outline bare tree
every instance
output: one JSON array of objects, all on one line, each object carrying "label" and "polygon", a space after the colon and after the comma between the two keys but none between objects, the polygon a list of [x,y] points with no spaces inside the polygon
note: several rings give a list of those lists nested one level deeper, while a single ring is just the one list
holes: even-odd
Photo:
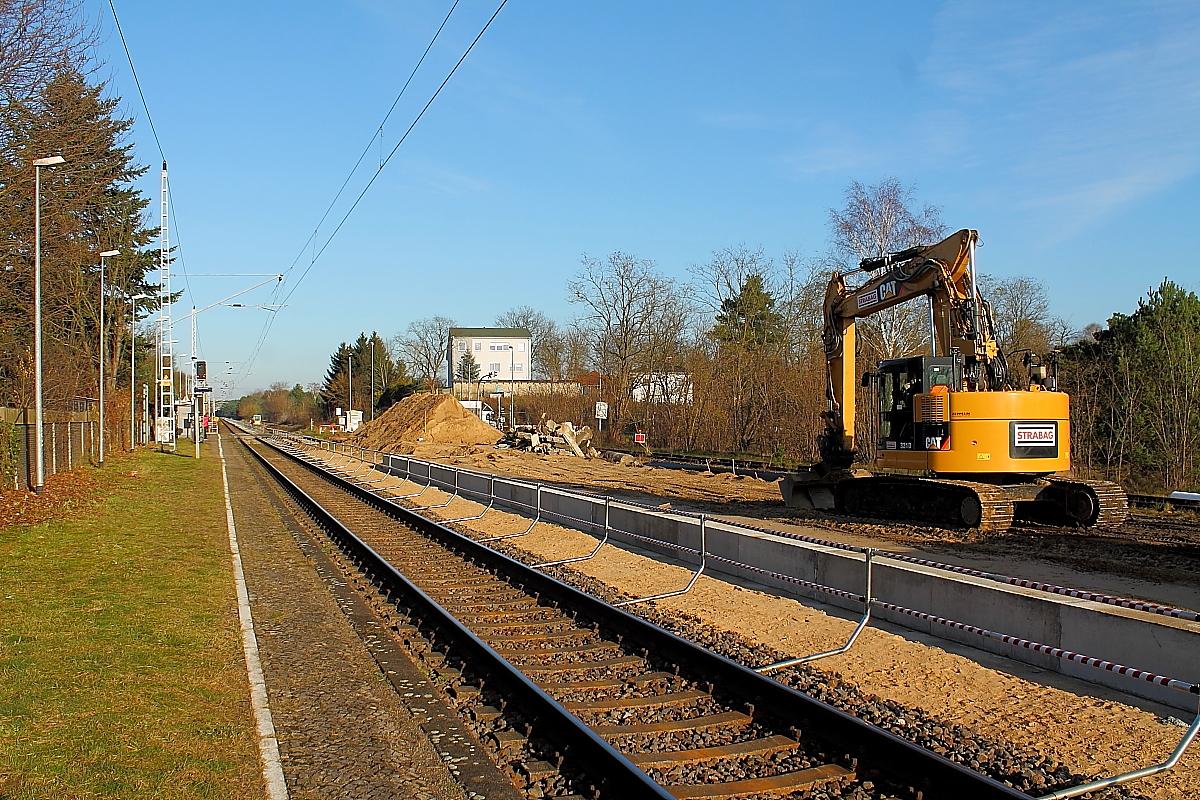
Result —
[{"label": "bare tree", "polygon": [[558,334],[558,325],[544,313],[529,306],[521,306],[511,309],[497,317],[495,323],[498,327],[526,329],[531,335],[531,371],[534,377],[544,379],[559,378],[552,369],[554,359],[551,352],[555,347]]},{"label": "bare tree", "polygon": [[[847,187],[844,208],[829,210],[830,222],[833,235],[830,259],[839,270],[853,269],[862,258],[880,256],[916,245],[936,242],[944,236],[945,228],[938,207],[926,204],[919,211],[912,208],[915,201],[915,186],[904,186],[896,177],[887,177],[875,186],[865,186],[856,180]],[[862,321],[864,344],[876,359],[894,358],[915,354],[928,342],[928,309],[926,304],[910,302],[891,307]]]},{"label": "bare tree", "polygon": [[765,256],[761,247],[751,251],[744,243],[738,246],[714,251],[711,259],[707,264],[691,266],[690,272],[699,282],[698,294],[714,315],[721,309],[722,305],[738,294],[749,276],[757,275],[763,278],[769,290],[773,290],[774,263]]},{"label": "bare tree", "polygon": [[689,287],[683,287],[658,272],[655,262],[617,251],[604,260],[584,256],[580,270],[568,285],[569,301],[583,307],[584,313],[580,321],[590,333],[599,368],[612,377],[612,414],[615,427],[620,422],[636,376],[651,373],[680,351],[692,315]]},{"label": "bare tree", "polygon": [[83,0],[0,0],[0,99],[7,104],[21,103],[31,98],[59,71],[71,69],[87,72],[88,55],[99,39],[99,27],[85,20]]},{"label": "bare tree", "polygon": [[410,367],[414,376],[424,381],[429,391],[434,391],[440,386],[444,385],[449,329],[457,324],[453,319],[439,316],[433,316],[410,322],[405,333],[395,335],[392,342],[405,363]]},{"label": "bare tree", "polygon": [[588,330],[577,321],[573,321],[565,326],[557,326],[544,343],[542,352],[546,371],[550,378],[560,380],[574,379],[594,369],[594,356]]},{"label": "bare tree", "polygon": [[1051,348],[1051,326],[1052,320],[1045,286],[1038,280],[1025,276],[1015,276],[1004,278],[980,275],[981,292],[992,307],[997,344],[1007,354],[1026,349],[1038,354],[1046,353]]}]

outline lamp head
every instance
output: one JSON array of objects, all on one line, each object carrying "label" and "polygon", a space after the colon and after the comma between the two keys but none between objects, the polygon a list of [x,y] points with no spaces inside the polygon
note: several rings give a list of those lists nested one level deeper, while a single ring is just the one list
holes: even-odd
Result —
[{"label": "lamp head", "polygon": [[51,166],[66,163],[64,158],[59,155],[33,160],[33,164],[38,167],[47,166]]},{"label": "lamp head", "polygon": [[118,249],[114,249],[100,252],[98,257],[103,258],[116,256],[122,252]]}]

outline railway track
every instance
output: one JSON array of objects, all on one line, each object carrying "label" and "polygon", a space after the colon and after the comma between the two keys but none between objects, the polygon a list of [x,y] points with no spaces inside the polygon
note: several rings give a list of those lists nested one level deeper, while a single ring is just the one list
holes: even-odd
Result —
[{"label": "railway track", "polygon": [[347,481],[273,445],[246,443],[252,454],[363,575],[385,624],[436,680],[501,767],[527,797],[822,798],[1008,798],[1029,796],[897,737],[616,608]]}]

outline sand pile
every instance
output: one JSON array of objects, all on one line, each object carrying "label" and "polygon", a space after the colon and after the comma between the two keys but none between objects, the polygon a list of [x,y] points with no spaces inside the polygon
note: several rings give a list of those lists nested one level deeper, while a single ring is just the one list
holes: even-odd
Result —
[{"label": "sand pile", "polygon": [[501,433],[462,406],[455,398],[449,395],[420,394],[409,397],[392,406],[375,420],[366,424],[349,438],[357,444],[373,449],[400,452],[403,444],[431,443],[463,445],[476,444],[493,444],[501,438]]}]

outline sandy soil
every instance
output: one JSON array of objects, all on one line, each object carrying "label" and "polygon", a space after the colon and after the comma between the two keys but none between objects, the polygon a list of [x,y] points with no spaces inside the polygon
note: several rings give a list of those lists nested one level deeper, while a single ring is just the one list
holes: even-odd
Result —
[{"label": "sandy soil", "polygon": [[500,437],[500,432],[463,407],[456,399],[448,395],[419,394],[405,398],[388,409],[375,420],[367,422],[357,431],[345,438],[360,446],[399,453],[412,452],[412,448],[422,443],[458,446],[478,444],[494,444]]},{"label": "sandy soil", "polygon": [[[1078,772],[1100,776],[1136,769],[1163,760],[1176,745],[1184,729],[1163,721],[1167,714],[1191,720],[1190,715],[986,653],[927,639],[907,631],[869,627],[850,652],[812,665],[856,684],[861,690],[920,709],[947,721],[971,727],[984,737],[1040,749]],[[702,576],[690,594],[659,602],[660,608],[688,612],[712,626],[789,653],[807,654],[840,646],[856,623],[841,611],[785,598],[753,588]],[[589,462],[492,451],[438,459],[501,473],[613,492],[620,490],[715,504],[729,503],[731,497],[748,497],[750,502],[773,502],[773,483]],[[613,547],[606,547],[592,560],[571,565],[571,569],[634,597],[686,585],[690,570]],[[593,550],[596,540],[586,534],[542,523],[530,535],[505,541],[541,561],[583,555]],[[1137,790],[1156,800],[1177,800],[1200,797],[1200,747],[1193,747],[1175,771],[1139,782]],[[525,518],[492,510],[481,520],[464,523],[484,535],[520,532],[529,525]],[[481,506],[460,498],[435,513],[445,520],[477,513]],[[447,495],[430,488],[422,497],[422,506],[445,501]],[[412,484],[395,483],[397,495],[416,490]]]},{"label": "sandy soil", "polygon": [[1004,534],[979,535],[968,531],[904,524],[893,521],[849,521],[843,516],[785,508],[776,483],[748,477],[637,466],[623,467],[604,460],[539,455],[490,448],[430,444],[416,447],[414,456],[479,470],[660,505],[665,501],[677,508],[863,546],[871,546],[967,567],[1200,611],[1200,521],[1139,512],[1117,531],[1088,531],[1058,528],[1016,528]]}]

